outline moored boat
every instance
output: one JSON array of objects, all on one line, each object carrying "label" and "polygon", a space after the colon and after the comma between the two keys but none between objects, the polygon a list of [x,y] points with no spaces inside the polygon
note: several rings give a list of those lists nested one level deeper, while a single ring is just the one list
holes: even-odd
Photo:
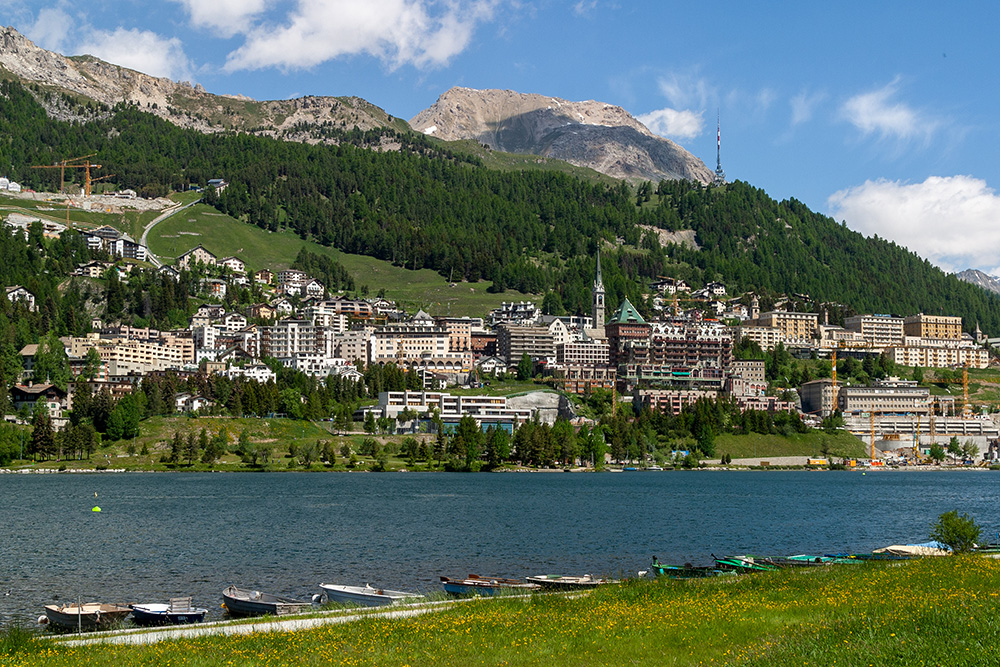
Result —
[{"label": "moored boat", "polygon": [[526,582],[537,584],[544,589],[566,590],[583,589],[590,589],[602,585],[617,584],[621,581],[611,579],[601,578],[595,578],[589,574],[581,576],[539,575],[526,577]]},{"label": "moored boat", "polygon": [[525,593],[541,589],[539,585],[521,580],[495,577],[484,577],[470,573],[466,579],[457,579],[444,576],[439,576],[445,591],[450,594],[457,595],[465,595],[472,594],[493,596],[498,594]]},{"label": "moored boat", "polygon": [[223,592],[224,603],[227,610],[231,615],[241,616],[270,615],[286,615],[306,612],[312,608],[311,602],[254,591],[242,589],[235,586],[229,586]]},{"label": "moored boat", "polygon": [[133,611],[130,607],[113,604],[99,603],[83,603],[85,604],[45,605],[45,616],[48,622],[56,626],[73,629],[79,628],[90,630],[105,628],[126,618]]},{"label": "moored boat", "polygon": [[170,625],[202,622],[209,610],[203,608],[192,607],[192,597],[183,597],[179,598],[171,598],[168,604],[160,603],[137,604],[131,605],[133,621],[138,625]]},{"label": "moored boat", "polygon": [[719,569],[735,571],[739,573],[746,573],[778,570],[780,566],[776,565],[767,559],[748,555],[742,556],[734,556],[723,558],[715,558],[716,565]]},{"label": "moored boat", "polygon": [[367,606],[381,606],[401,603],[406,600],[419,600],[424,598],[422,594],[371,587],[367,582],[364,586],[349,586],[326,584],[320,584],[320,588],[324,591],[328,601],[343,604],[357,604]]},{"label": "moored boat", "polygon": [[666,565],[655,563],[650,567],[653,574],[657,576],[662,576],[673,579],[687,579],[704,578],[725,575],[734,575],[738,572],[734,570],[728,570],[713,566],[695,566],[689,563],[680,566],[674,565]]}]

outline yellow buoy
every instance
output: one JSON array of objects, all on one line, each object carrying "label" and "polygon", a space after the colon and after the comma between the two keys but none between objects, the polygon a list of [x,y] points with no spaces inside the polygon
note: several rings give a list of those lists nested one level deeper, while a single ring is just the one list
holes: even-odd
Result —
[{"label": "yellow buoy", "polygon": [[100,512],[102,511],[100,507],[98,506],[96,506],[92,508],[92,512]]}]

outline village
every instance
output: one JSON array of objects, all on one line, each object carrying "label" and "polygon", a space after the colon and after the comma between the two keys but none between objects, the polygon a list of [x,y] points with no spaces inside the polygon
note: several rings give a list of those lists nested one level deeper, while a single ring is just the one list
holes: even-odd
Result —
[{"label": "village", "polygon": [[[64,391],[34,373],[35,344],[21,349],[23,373],[10,392],[15,411],[29,411],[43,401],[57,429],[66,423],[78,383],[85,381],[92,394],[104,387],[118,400],[151,374],[214,374],[266,383],[276,378],[265,358],[317,378],[337,376],[356,382],[367,366],[393,364],[420,376],[419,391],[381,392],[376,404],[362,407],[353,417],[398,420],[401,414],[418,416],[403,428],[415,429],[433,414],[451,428],[464,416],[472,416],[482,428],[513,430],[533,417],[552,422],[558,414],[573,416],[572,409],[554,393],[538,401],[469,392],[497,377],[533,378],[564,395],[588,396],[595,392],[610,392],[615,403],[677,415],[700,398],[734,400],[741,410],[796,414],[813,427],[834,415],[843,418],[843,426],[869,444],[872,460],[925,461],[933,445],[958,437],[993,461],[997,456],[998,425],[986,415],[974,413],[967,395],[934,396],[914,380],[889,376],[862,386],[837,381],[837,360],[885,356],[899,366],[932,369],[984,369],[990,366],[989,342],[977,326],[973,335],[964,332],[961,317],[918,313],[905,316],[866,314],[847,317],[843,326],[830,325],[828,315],[775,308],[761,313],[755,294],[731,298],[721,281],[694,290],[681,279],[665,278],[648,286],[655,316],[647,321],[627,299],[608,312],[599,256],[589,315],[548,316],[532,301],[506,302],[481,318],[405,312],[389,299],[333,294],[317,279],[298,269],[249,271],[239,256],[218,257],[200,244],[180,254],[173,264],[162,264],[145,246],[113,227],[78,229],[91,249],[113,259],[79,264],[73,275],[98,279],[112,271],[124,283],[134,271],[155,271],[174,280],[197,266],[202,301],[185,329],[164,331],[95,320],[90,335],[60,339],[76,379]],[[763,359],[738,359],[737,349],[750,343],[766,354],[780,347],[797,358],[831,359],[832,376],[806,380],[795,390],[778,390],[766,379]],[[171,398],[177,413],[211,412],[213,403],[204,396],[182,392]],[[266,299],[243,308],[226,309],[227,290],[254,285]],[[6,286],[6,298],[34,309],[34,296],[21,285]],[[100,372],[88,378],[80,377],[91,349],[100,357]],[[10,214],[5,223],[27,235],[32,219]],[[65,227],[46,221],[46,235],[64,234]],[[462,396],[448,393],[461,386]]]}]

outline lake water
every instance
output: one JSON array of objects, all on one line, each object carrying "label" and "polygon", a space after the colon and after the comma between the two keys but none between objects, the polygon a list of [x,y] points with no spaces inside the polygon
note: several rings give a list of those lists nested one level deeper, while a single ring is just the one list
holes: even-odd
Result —
[{"label": "lake water", "polygon": [[606,474],[449,474],[439,473],[335,474],[310,473],[0,475],[0,491],[6,518],[0,543],[0,593],[0,622],[33,622],[47,604],[60,601],[154,602],[185,594],[220,618],[221,591],[229,584],[309,599],[320,582],[357,585],[365,583],[404,590],[439,591],[438,576],[563,574],[628,575],[647,567],[653,554],[663,562],[709,564],[711,554],[754,553],[772,555],[868,551],[888,544],[926,541],[930,526],[942,512],[955,509],[974,517],[991,540],[999,529],[1000,476],[986,472],[713,472],[703,471]]}]

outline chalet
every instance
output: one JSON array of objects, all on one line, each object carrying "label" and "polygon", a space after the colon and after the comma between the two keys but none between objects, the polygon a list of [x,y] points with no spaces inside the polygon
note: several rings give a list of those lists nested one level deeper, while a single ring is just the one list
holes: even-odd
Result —
[{"label": "chalet", "polygon": [[254,273],[253,276],[254,282],[257,283],[268,285],[274,280],[274,275],[271,271],[266,269],[262,269]]},{"label": "chalet", "polygon": [[207,186],[213,188],[220,193],[224,191],[228,185],[228,182],[223,179],[219,178],[215,178],[207,180]]},{"label": "chalet", "polygon": [[201,245],[199,245],[184,253],[178,257],[175,264],[178,269],[189,269],[197,264],[201,264],[214,267],[217,263],[217,257]]},{"label": "chalet", "polygon": [[39,404],[46,408],[50,417],[60,420],[63,418],[63,412],[71,408],[66,391],[60,389],[54,385],[46,383],[24,385],[16,384],[10,389],[10,398],[16,411],[26,406],[31,411],[36,409]]},{"label": "chalet", "polygon": [[212,405],[212,401],[201,395],[193,395],[189,393],[181,393],[174,396],[175,411],[180,412],[195,412]]},{"label": "chalet", "polygon": [[97,261],[96,260],[78,265],[76,269],[75,268],[71,275],[93,278],[99,278],[104,274],[106,270],[112,266],[110,263]]},{"label": "chalet", "polygon": [[271,302],[270,306],[272,307],[276,315],[280,317],[286,316],[292,314],[294,311],[292,304],[287,298],[280,298]]},{"label": "chalet", "polygon": [[223,280],[211,278],[207,278],[202,281],[202,289],[209,295],[216,298],[223,299],[226,297],[227,289],[227,283]]},{"label": "chalet", "polygon": [[176,282],[180,280],[180,273],[177,269],[172,266],[168,265],[162,265],[158,270],[159,274],[170,278]]},{"label": "chalet", "polygon": [[301,294],[305,297],[322,298],[325,293],[325,288],[317,279],[310,279],[302,288]]},{"label": "chalet", "polygon": [[249,317],[256,319],[262,319],[269,320],[274,319],[277,313],[275,308],[268,304],[255,304],[250,306],[249,311]]},{"label": "chalet", "polygon": [[231,256],[218,260],[218,265],[227,267],[228,268],[235,273],[242,274],[246,274],[246,267],[244,261],[235,256]]},{"label": "chalet", "polygon": [[6,297],[11,303],[20,302],[24,303],[28,310],[32,312],[36,310],[35,299],[34,295],[21,285],[15,285],[4,288]]},{"label": "chalet", "polygon": [[247,318],[239,312],[230,312],[223,317],[222,320],[221,327],[226,331],[234,332],[242,330],[247,326],[248,322]]}]

